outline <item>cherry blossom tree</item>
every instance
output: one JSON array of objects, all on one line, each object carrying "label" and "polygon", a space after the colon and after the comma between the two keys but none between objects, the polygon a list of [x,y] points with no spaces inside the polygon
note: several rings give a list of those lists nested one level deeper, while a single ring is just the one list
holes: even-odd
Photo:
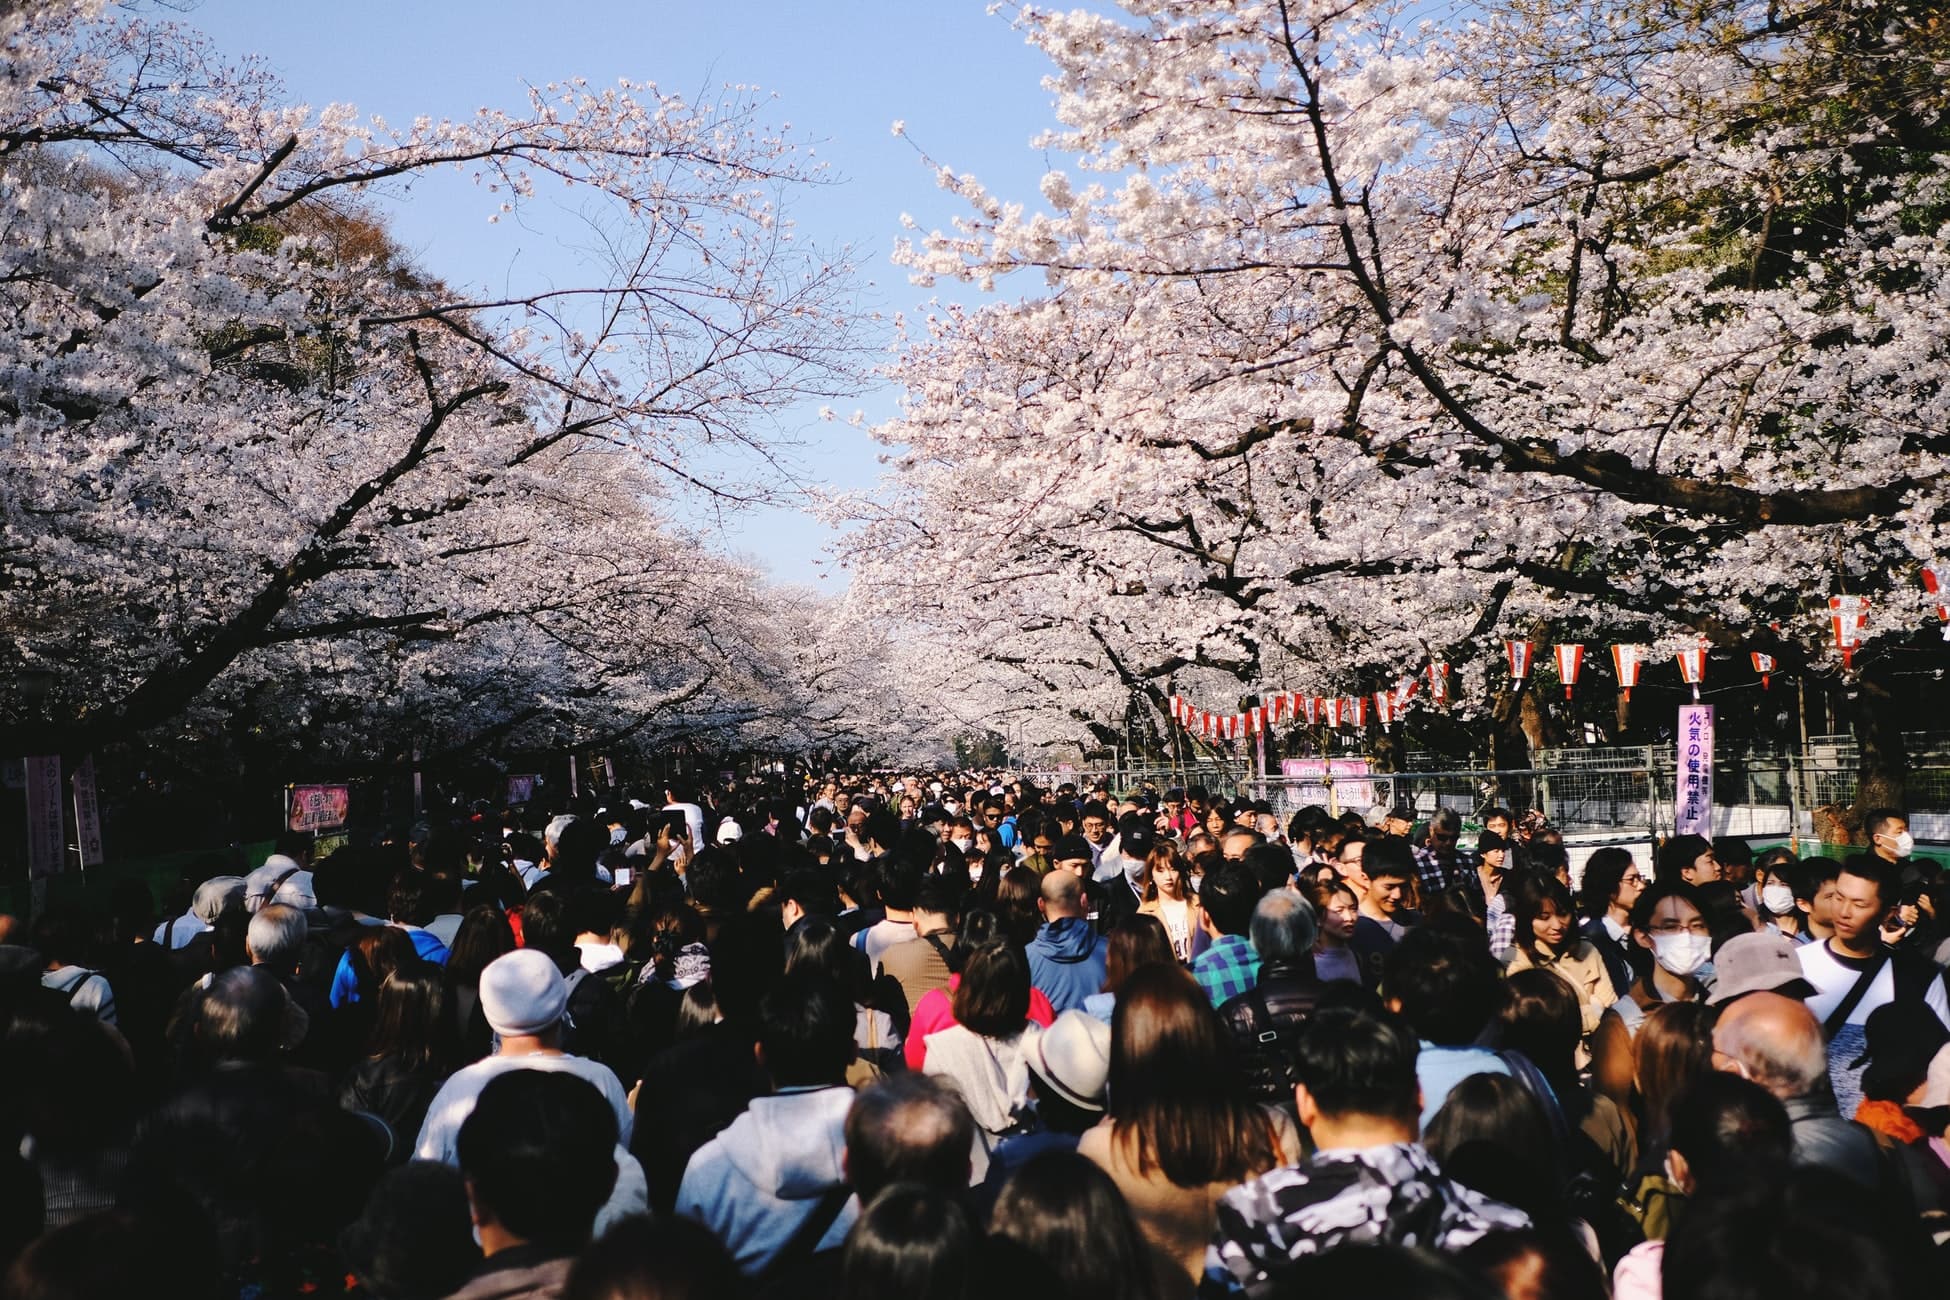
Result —
[{"label": "cherry blossom tree", "polygon": [[[855,357],[846,262],[800,247],[779,208],[785,194],[820,177],[741,86],[700,104],[643,83],[536,85],[523,110],[391,126],[342,106],[294,106],[260,65],[225,61],[189,28],[96,0],[59,0],[0,12],[0,662],[0,753],[82,751],[159,727],[203,732],[222,715],[361,754],[405,738],[432,748],[481,746],[520,728],[530,744],[745,725],[757,712],[738,691],[776,670],[746,648],[767,601],[753,574],[668,524],[674,493],[704,493],[732,506],[777,486],[779,445],[757,432],[786,403],[849,391]],[[413,267],[384,236],[384,204],[445,171],[474,181],[491,221],[528,211],[544,184],[569,192],[593,249],[583,284],[514,283],[488,295]],[[53,683],[42,699],[21,689],[29,677]]]},{"label": "cherry blossom tree", "polygon": [[1764,650],[1791,672],[1839,674],[1826,617],[1830,594],[1868,595],[1878,612],[1850,683],[1870,798],[1899,793],[1903,756],[1888,667],[1933,616],[1918,573],[1943,553],[1946,308],[1945,25],[1925,4],[1494,2],[1439,19],[1413,6],[1303,0],[1131,2],[1121,14],[1018,7],[1014,21],[1051,59],[1057,126],[1038,146],[1075,162],[1045,178],[1039,205],[1012,201],[943,166],[938,181],[967,202],[965,217],[902,248],[917,281],[958,280],[991,290],[1038,273],[1034,296],[933,311],[898,363],[908,408],[881,436],[904,449],[890,495],[859,513],[861,578],[896,605],[918,599],[914,574],[971,574],[999,595],[988,609],[957,585],[924,609],[949,632],[997,616],[1025,629],[1055,606],[1068,634],[1043,641],[1059,661],[1095,641],[1095,664],[1160,697],[1174,674],[1204,672],[1325,693],[1378,686],[1440,658],[1456,666],[1459,704],[1494,714],[1512,741],[1526,705],[1494,666],[1504,637]]}]

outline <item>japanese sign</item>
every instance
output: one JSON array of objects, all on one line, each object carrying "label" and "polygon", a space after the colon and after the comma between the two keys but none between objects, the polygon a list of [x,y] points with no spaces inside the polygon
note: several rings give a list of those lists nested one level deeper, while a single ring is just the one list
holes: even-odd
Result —
[{"label": "japanese sign", "polygon": [[84,868],[100,865],[104,859],[95,769],[91,755],[84,758],[71,778],[80,862]]},{"label": "japanese sign", "polygon": [[350,790],[346,785],[304,785],[287,787],[287,826],[296,832],[330,830],[345,825],[349,808]]},{"label": "japanese sign", "polygon": [[1282,776],[1287,780],[1288,799],[1301,803],[1330,804],[1327,777],[1333,777],[1333,802],[1340,808],[1364,809],[1376,802],[1376,792],[1366,759],[1284,759],[1281,763]]},{"label": "japanese sign", "polygon": [[1680,706],[1678,718],[1676,802],[1673,833],[1711,836],[1711,815],[1713,800],[1714,707],[1710,705],[1689,704]]},{"label": "japanese sign", "polygon": [[38,878],[57,874],[62,869],[65,849],[65,829],[61,790],[60,759],[58,755],[24,758],[28,820],[28,860],[30,876]]}]

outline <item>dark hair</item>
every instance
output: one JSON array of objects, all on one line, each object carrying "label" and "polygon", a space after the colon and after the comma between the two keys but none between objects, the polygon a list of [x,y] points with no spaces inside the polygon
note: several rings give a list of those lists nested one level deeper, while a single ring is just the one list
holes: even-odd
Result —
[{"label": "dark hair", "polygon": [[1387,836],[1377,840],[1369,841],[1362,857],[1362,868],[1365,875],[1372,881],[1387,877],[1413,881],[1417,876],[1412,847],[1404,837]]},{"label": "dark hair", "polygon": [[956,1194],[968,1188],[974,1121],[956,1089],[928,1074],[905,1072],[884,1077],[858,1094],[844,1122],[848,1179],[858,1196],[870,1201],[883,1187],[896,1182],[918,1182]]},{"label": "dark hair", "polygon": [[1554,1158],[1555,1142],[1542,1102],[1527,1086],[1509,1074],[1479,1073],[1467,1076],[1454,1085],[1423,1131],[1422,1142],[1445,1173],[1484,1195],[1518,1207],[1533,1215],[1552,1212],[1560,1194]]},{"label": "dark hair", "polygon": [[784,972],[788,977],[803,973],[819,973],[830,979],[857,1001],[860,971],[859,954],[850,944],[835,922],[826,918],[809,915],[797,922],[787,934],[785,941]]},{"label": "dark hair", "polygon": [[1642,1145],[1647,1148],[1666,1140],[1676,1100],[1699,1078],[1711,1071],[1713,1009],[1699,1002],[1662,1002],[1650,1008],[1632,1040],[1634,1074],[1640,1098]]},{"label": "dark hair", "polygon": [[522,946],[544,953],[559,962],[575,952],[575,934],[567,919],[565,894],[552,890],[538,890],[530,895],[521,912],[522,928],[521,932]]},{"label": "dark hair", "polygon": [[1595,850],[1585,862],[1579,897],[1583,916],[1596,919],[1606,914],[1612,898],[1617,892],[1624,875],[1634,867],[1635,861],[1628,850],[1612,845]]},{"label": "dark hair", "polygon": [[1419,1115],[1419,1085],[1415,1068],[1418,1045],[1409,1026],[1395,1016],[1341,1008],[1330,1008],[1317,1012],[1299,1038],[1294,1057],[1295,1076],[1324,1115],[1367,1115],[1414,1123]]},{"label": "dark hair", "polygon": [[1499,1016],[1499,1046],[1524,1054],[1536,1067],[1550,1085],[1562,1110],[1573,1123],[1579,1122],[1591,1108],[1591,1098],[1581,1082],[1575,1060],[1582,1034],[1582,1019],[1578,993],[1562,976],[1547,968],[1534,967],[1512,973],[1506,982],[1506,995]]},{"label": "dark hair", "polygon": [[32,1241],[0,1278],[0,1293],[16,1300],[93,1300],[97,1297],[135,1296],[155,1293],[159,1263],[167,1261],[169,1295],[211,1299],[218,1294],[219,1278],[214,1253],[200,1242],[181,1240],[178,1224],[158,1215],[115,1209],[85,1215]]},{"label": "dark hair", "polygon": [[1024,947],[1034,938],[1042,923],[1038,904],[1041,898],[1040,877],[1031,869],[1019,866],[1006,871],[998,881],[994,901],[1010,941],[1019,948]]},{"label": "dark hair", "polygon": [[956,1195],[919,1183],[896,1183],[884,1189],[865,1207],[847,1238],[842,1264],[843,1293],[850,1300],[963,1300],[977,1296],[976,1273],[981,1238]]},{"label": "dark hair", "polygon": [[272,1060],[283,1050],[289,997],[275,976],[254,967],[238,966],[218,973],[197,1001],[195,1029],[198,1046],[207,1059],[264,1062]]},{"label": "dark hair", "polygon": [[1570,923],[1564,941],[1567,951],[1576,949],[1580,941],[1575,921],[1576,913],[1570,892],[1555,876],[1538,869],[1525,869],[1506,879],[1503,888],[1506,904],[1514,923],[1514,942],[1527,953],[1535,954],[1538,941],[1532,924],[1549,909],[1554,910]]},{"label": "dark hair", "polygon": [[1704,836],[1693,834],[1672,836],[1660,846],[1656,860],[1658,876],[1679,878],[1682,871],[1692,867],[1698,858],[1712,850],[1712,842]]},{"label": "dark hair", "polygon": [[778,892],[779,899],[795,902],[808,916],[836,917],[840,910],[840,901],[834,880],[827,874],[810,869],[802,868],[786,872],[781,881]]},{"label": "dark hair", "polygon": [[1609,1300],[1611,1291],[1605,1272],[1579,1240],[1566,1230],[1547,1231],[1535,1228],[1492,1231],[1456,1253],[1457,1264],[1489,1285],[1496,1296],[1517,1295],[1546,1297],[1550,1300]]},{"label": "dark hair", "polygon": [[1230,1041],[1202,987],[1183,968],[1173,965],[1146,965],[1130,975],[1119,990],[1113,1012],[1108,1094],[1114,1141],[1129,1141],[1139,1174],[1158,1169],[1177,1187],[1197,1187],[1214,1182],[1241,1182],[1270,1168],[1277,1158],[1266,1114],[1250,1099],[1232,1056]]},{"label": "dark hair", "polygon": [[766,1069],[777,1088],[840,1083],[854,1058],[855,1004],[838,983],[824,974],[808,973],[780,979],[762,999],[759,1008],[759,1039]]},{"label": "dark hair", "polygon": [[408,1071],[428,1069],[443,1073],[454,1059],[457,1049],[446,1007],[446,987],[442,970],[431,963],[417,960],[400,966],[381,983],[378,991],[374,1024],[366,1054],[373,1058],[392,1058]]},{"label": "dark hair", "polygon": [[1013,944],[992,941],[969,950],[963,962],[960,981],[953,994],[953,1010],[956,1021],[977,1034],[992,1038],[1013,1038],[1022,1031],[1030,1005],[1030,978],[1027,959]]},{"label": "dark hair", "polygon": [[472,1239],[469,1206],[461,1171],[445,1163],[417,1160],[388,1171],[373,1188],[360,1218],[343,1230],[338,1243],[347,1268],[374,1297],[432,1297],[450,1294],[464,1286],[480,1263],[480,1251]]},{"label": "dark hair", "polygon": [[1843,860],[1840,875],[1848,875],[1871,881],[1877,887],[1879,907],[1894,906],[1900,888],[1897,873],[1881,859],[1867,854],[1852,854]]},{"label": "dark hair", "polygon": [[616,1223],[580,1254],[563,1292],[564,1300],[742,1300],[750,1289],[726,1248],[711,1231],[691,1220],[675,1216],[657,1219],[637,1214]]},{"label": "dark hair", "polygon": [[594,1220],[609,1196],[618,1172],[613,1153],[618,1139],[618,1121],[608,1102],[591,1082],[565,1072],[518,1069],[490,1078],[460,1129],[457,1141],[458,1162],[471,1187],[475,1204],[488,1212],[513,1235],[559,1255],[573,1253],[587,1242]]},{"label": "dark hair", "polygon": [[1157,1300],[1158,1288],[1150,1251],[1126,1201],[1111,1178],[1095,1162],[1068,1150],[1051,1150],[1035,1156],[1019,1167],[1002,1187],[990,1218],[990,1245],[1002,1252],[1005,1273],[1026,1273],[1011,1290],[1076,1300]]},{"label": "dark hair", "polygon": [[1842,870],[1842,863],[1835,859],[1823,856],[1815,856],[1802,859],[1800,865],[1810,873],[1811,882],[1809,897],[1820,890],[1820,886],[1838,878]]},{"label": "dark hair", "polygon": [[1765,1179],[1743,1179],[1710,1195],[1693,1196],[1668,1235],[1660,1270],[1664,1300],[1820,1300],[1845,1295],[1851,1300],[1918,1300],[1938,1292],[1931,1278],[1929,1241],[1913,1213],[1891,1214],[1879,1198],[1865,1194],[1860,1183],[1823,1168],[1802,1166]]},{"label": "dark hair", "polygon": [[1254,872],[1242,862],[1221,861],[1209,870],[1200,885],[1199,904],[1222,935],[1244,935],[1249,933],[1251,918],[1261,893],[1259,881]]},{"label": "dark hair", "polygon": [[1762,1087],[1735,1074],[1709,1069],[1700,1073],[1672,1104],[1668,1146],[1685,1158],[1694,1184],[1711,1189],[1739,1177],[1771,1177],[1785,1170],[1792,1158],[1794,1143],[1790,1119],[1782,1103]]},{"label": "dark hair", "polygon": [[443,972],[453,987],[477,987],[481,973],[490,962],[516,948],[515,936],[506,915],[496,906],[485,904],[468,909],[455,933]]},{"label": "dark hair", "polygon": [[1701,899],[1697,887],[1675,876],[1658,878],[1646,887],[1633,907],[1630,920],[1633,929],[1649,934],[1652,915],[1659,904],[1668,898],[1679,898],[1691,906],[1704,918],[1708,915],[1706,904]]},{"label": "dark hair", "polygon": [[1103,991],[1115,994],[1135,971],[1149,965],[1177,966],[1177,960],[1164,924],[1155,915],[1133,914],[1120,921],[1109,933],[1106,949],[1106,975]]},{"label": "dark hair", "polygon": [[1501,981],[1498,969],[1485,944],[1426,927],[1410,929],[1383,959],[1383,984],[1391,999],[1399,1002],[1398,1014],[1418,1038],[1442,1047],[1473,1044],[1496,1013],[1501,996]]},{"label": "dark hair", "polygon": [[1862,819],[1863,833],[1872,840],[1875,835],[1881,833],[1890,821],[1899,821],[1908,822],[1908,815],[1900,810],[1888,807],[1877,807],[1866,811]]},{"label": "dark hair", "polygon": [[1256,875],[1262,895],[1288,885],[1295,871],[1295,863],[1291,850],[1284,845],[1270,844],[1262,842],[1249,849],[1241,860]]}]

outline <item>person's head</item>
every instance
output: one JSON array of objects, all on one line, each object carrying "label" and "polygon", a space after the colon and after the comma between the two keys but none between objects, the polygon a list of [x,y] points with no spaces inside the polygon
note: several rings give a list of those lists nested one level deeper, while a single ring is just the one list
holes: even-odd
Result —
[{"label": "person's head", "polygon": [[1436,809],[1427,823],[1426,846],[1437,853],[1452,853],[1457,849],[1461,835],[1461,820],[1459,814],[1452,809],[1444,807]]},{"label": "person's head", "polygon": [[1340,844],[1337,856],[1337,870],[1340,877],[1347,881],[1358,897],[1366,893],[1369,881],[1365,871],[1366,838],[1361,835],[1349,834]]},{"label": "person's head", "polygon": [[1820,1024],[1803,1002],[1774,993],[1761,992],[1739,999],[1723,1009],[1714,1026],[1712,1038],[1713,1063],[1717,1069],[1739,1074],[1785,1101],[1809,1096],[1828,1085],[1828,1062]]},{"label": "person's head", "polygon": [[1382,981],[1391,1008],[1416,1037],[1437,1046],[1456,1047],[1474,1043],[1497,1012],[1502,994],[1502,984],[1497,964],[1482,941],[1425,927],[1409,931],[1385,957]]},{"label": "person's head", "polygon": [[1080,881],[1091,874],[1094,861],[1091,845],[1082,835],[1071,834],[1057,836],[1052,842],[1049,856],[1053,872],[1069,875]]},{"label": "person's head", "polygon": [[1080,1135],[1101,1120],[1106,1104],[1112,1033],[1110,1025],[1083,1010],[1071,1009],[1059,1014],[1053,1023],[1036,1038],[1025,1054],[1040,1121],[1048,1131]]},{"label": "person's head", "polygon": [[1147,902],[1162,897],[1172,900],[1185,899],[1189,893],[1186,865],[1176,844],[1168,840],[1158,840],[1146,856],[1146,876],[1143,897]]},{"label": "person's head", "polygon": [[1104,991],[1115,994],[1134,971],[1148,965],[1175,966],[1176,958],[1166,928],[1156,916],[1140,914],[1126,917],[1111,930],[1106,947],[1106,975]]},{"label": "person's head", "polygon": [[1674,1184],[1688,1194],[1701,1187],[1716,1188],[1739,1176],[1771,1177],[1785,1171],[1792,1157],[1793,1141],[1790,1120],[1780,1100],[1761,1087],[1731,1073],[1709,1070],[1702,1072],[1672,1102],[1665,1171]]},{"label": "person's head", "polygon": [[1895,873],[1882,857],[1870,855],[1852,855],[1844,861],[1836,881],[1831,918],[1835,939],[1852,951],[1868,951],[1878,940],[1881,920],[1896,903],[1898,888]]},{"label": "person's head", "polygon": [[1557,1093],[1560,1104],[1575,1118],[1580,1118],[1588,1102],[1579,1080],[1575,1062],[1583,1030],[1578,993],[1565,978],[1548,968],[1533,967],[1511,973],[1505,984],[1505,995],[1498,1013],[1498,1041],[1503,1048],[1521,1052],[1537,1066]]},{"label": "person's head", "polygon": [[469,1205],[464,1180],[458,1169],[444,1163],[417,1160],[387,1171],[373,1188],[361,1216],[341,1233],[339,1243],[348,1273],[359,1280],[366,1293],[381,1300],[449,1295],[465,1285],[479,1265],[480,1253],[472,1238]]},{"label": "person's head", "polygon": [[1255,951],[1263,961],[1295,960],[1312,949],[1317,933],[1317,924],[1313,908],[1300,893],[1291,889],[1277,889],[1261,897],[1255,908],[1250,927],[1250,935]]},{"label": "person's head", "polygon": [[691,1220],[676,1216],[654,1219],[639,1214],[613,1224],[580,1255],[563,1291],[563,1300],[742,1300],[751,1290],[728,1251],[710,1230]]},{"label": "person's head", "polygon": [[1671,975],[1689,979],[1710,958],[1712,937],[1705,909],[1694,887],[1676,878],[1660,878],[1644,888],[1632,910],[1631,923],[1634,941]]},{"label": "person's head", "polygon": [[1797,895],[1797,904],[1811,925],[1825,931],[1832,927],[1838,879],[1842,870],[1841,862],[1832,858],[1818,856],[1805,859],[1800,864],[1807,874],[1807,896]]},{"label": "person's head", "polygon": [[[1493,1295],[1508,1300],[1609,1300],[1611,1290],[1604,1272],[1577,1235],[1560,1227],[1535,1226],[1525,1229],[1506,1229],[1490,1232],[1456,1253],[1455,1262],[1461,1270],[1483,1281]],[[1547,1221],[1555,1207],[1546,1206],[1532,1221]]]},{"label": "person's head", "polygon": [[1640,1101],[1645,1137],[1656,1142],[1669,1129],[1671,1108],[1676,1098],[1701,1076],[1713,1070],[1713,1012],[1700,1002],[1661,1002],[1649,1009],[1633,1040],[1634,1082]]},{"label": "person's head", "polygon": [[849,1184],[863,1201],[870,1201],[884,1187],[896,1182],[916,1182],[954,1193],[968,1187],[974,1127],[970,1112],[958,1093],[936,1076],[908,1072],[886,1076],[857,1094],[845,1123],[845,1168]]},{"label": "person's head", "polygon": [[1221,862],[1210,870],[1202,880],[1199,898],[1201,912],[1209,929],[1216,935],[1243,935],[1249,932],[1252,916],[1260,895],[1258,878],[1241,863]]},{"label": "person's head", "polygon": [[1676,835],[1661,846],[1658,857],[1658,874],[1661,879],[1679,879],[1696,886],[1721,879],[1721,869],[1711,841],[1700,834]]},{"label": "person's head", "polygon": [[499,1074],[487,1083],[459,1131],[456,1150],[474,1218],[485,1246],[496,1239],[504,1245],[529,1244],[556,1255],[572,1254],[587,1243],[595,1218],[608,1198],[616,1178],[617,1119],[610,1105],[590,1082],[569,1073],[522,1069]]},{"label": "person's head", "polygon": [[1359,914],[1359,900],[1351,885],[1338,879],[1318,879],[1306,891],[1313,905],[1321,939],[1336,946],[1343,946],[1351,939]]},{"label": "person's head", "polygon": [[1043,918],[1052,923],[1064,920],[1082,918],[1087,915],[1082,879],[1067,869],[1053,869],[1041,879],[1039,904]]},{"label": "person's head", "polygon": [[853,989],[859,956],[834,920],[809,915],[800,921],[786,934],[784,972],[788,977],[800,974],[821,974],[845,989]]},{"label": "person's head", "polygon": [[856,1014],[854,1003],[838,982],[823,973],[814,972],[781,978],[765,994],[759,1003],[757,1058],[777,1090],[795,1087],[828,1086],[841,1083],[855,1056],[854,1033]]},{"label": "person's head", "polygon": [[1006,942],[988,942],[972,948],[964,959],[960,982],[953,994],[954,1019],[975,1034],[990,1038],[1009,1039],[1021,1033],[1028,1014],[1030,986],[1028,963],[1021,950]]},{"label": "person's head", "polygon": [[554,959],[535,949],[522,948],[495,959],[482,972],[479,983],[480,1007],[490,1028],[503,1039],[534,1039],[551,1046],[556,1040],[568,1000],[567,986]]},{"label": "person's head", "polygon": [[1251,850],[1264,844],[1264,837],[1250,826],[1233,824],[1224,828],[1218,837],[1222,856],[1231,861],[1243,861]]},{"label": "person's head", "polygon": [[1555,876],[1534,870],[1524,870],[1505,883],[1504,890],[1515,927],[1515,942],[1528,952],[1561,953],[1576,943],[1575,914],[1570,892]]},{"label": "person's head", "polygon": [[1879,1197],[1863,1195],[1861,1185],[1823,1168],[1795,1168],[1769,1178],[1744,1178],[1713,1193],[1691,1197],[1667,1238],[1660,1269],[1663,1300],[1885,1300],[1919,1300],[1940,1292],[1941,1280],[1931,1267],[1929,1241],[1913,1214],[1890,1214]]},{"label": "person's head", "polygon": [[1867,1066],[1861,1077],[1862,1096],[1870,1100],[1904,1103],[1923,1086],[1935,1056],[1950,1040],[1950,1034],[1926,1002],[1918,998],[1892,1000],[1870,1013],[1865,1024]]},{"label": "person's head", "polygon": [[1422,1142],[1444,1172],[1482,1194],[1533,1213],[1549,1210],[1559,1191],[1550,1153],[1554,1142],[1544,1108],[1530,1088],[1509,1074],[1480,1073],[1464,1077],[1450,1091],[1422,1134]]},{"label": "person's head", "polygon": [[1412,849],[1405,838],[1391,835],[1368,846],[1362,863],[1369,883],[1363,903],[1365,910],[1383,917],[1392,917],[1405,906],[1410,886],[1416,875]]},{"label": "person's head", "polygon": [[1914,852],[1914,840],[1910,833],[1907,814],[1892,808],[1875,808],[1864,815],[1863,826],[1870,845],[1872,855],[1890,863],[1897,862],[1909,857]]},{"label": "person's head", "polygon": [[851,1300],[964,1300],[978,1295],[977,1275],[981,1238],[957,1195],[925,1184],[902,1182],[885,1187],[862,1211],[846,1241],[842,1265],[843,1293]]},{"label": "person's head", "polygon": [[1511,839],[1514,827],[1514,822],[1511,812],[1507,809],[1499,807],[1492,807],[1483,814],[1483,824],[1486,831],[1497,835],[1506,841]]},{"label": "person's head", "polygon": [[271,904],[262,907],[252,915],[246,930],[246,946],[252,962],[281,974],[294,972],[309,931],[305,915],[295,908],[279,904]]},{"label": "person's head", "polygon": [[280,1054],[286,1040],[288,996],[274,975],[256,967],[238,966],[218,973],[198,1000],[194,1035],[199,1049],[209,1061],[268,1062]]},{"label": "person's head", "polygon": [[1141,1174],[1157,1169],[1179,1187],[1194,1187],[1217,1181],[1239,1181],[1270,1166],[1272,1152],[1265,1118],[1248,1099],[1222,1028],[1205,992],[1182,967],[1151,965],[1136,971],[1120,987],[1113,1012],[1108,1097],[1117,1140],[1131,1143],[1132,1156]]},{"label": "person's head", "polygon": [[9,1267],[0,1264],[0,1292],[14,1300],[100,1300],[156,1292],[157,1260],[170,1260],[169,1294],[191,1300],[211,1300],[219,1294],[218,1262],[202,1240],[184,1240],[184,1231],[194,1233],[201,1224],[184,1223],[161,1214],[111,1208],[79,1217],[31,1241]]},{"label": "person's head", "polygon": [[1065,1297],[1069,1300],[1158,1300],[1150,1252],[1123,1195],[1097,1163],[1070,1151],[1048,1151],[1025,1162],[1004,1183],[989,1220],[990,1248],[1002,1256],[1000,1273],[1027,1293]]},{"label": "person's head", "polygon": [[1325,1145],[1332,1130],[1358,1125],[1366,1129],[1389,1128],[1401,1130],[1409,1141],[1416,1133],[1422,1098],[1415,1068],[1418,1046],[1410,1029],[1393,1016],[1332,1006],[1317,1013],[1302,1032],[1294,1056],[1298,1118]]},{"label": "person's head", "polygon": [[1112,825],[1110,809],[1100,801],[1091,801],[1084,806],[1081,819],[1081,834],[1092,844],[1100,847],[1108,842],[1111,836]]},{"label": "person's head", "polygon": [[1644,888],[1643,876],[1629,850],[1609,846],[1595,850],[1585,864],[1579,896],[1582,915],[1592,918],[1602,917],[1615,907],[1628,916]]},{"label": "person's head", "polygon": [[961,892],[952,881],[941,875],[930,875],[923,880],[915,892],[913,909],[917,933],[937,933],[953,931],[959,915]]}]

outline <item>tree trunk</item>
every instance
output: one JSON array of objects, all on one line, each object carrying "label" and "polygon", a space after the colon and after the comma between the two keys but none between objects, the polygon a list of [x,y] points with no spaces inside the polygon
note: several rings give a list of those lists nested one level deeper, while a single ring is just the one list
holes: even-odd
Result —
[{"label": "tree trunk", "polygon": [[1903,810],[1907,808],[1906,787],[1909,762],[1902,732],[1904,719],[1896,700],[1889,668],[1884,662],[1863,669],[1848,700],[1851,727],[1858,747],[1858,782],[1856,798],[1849,811],[1848,828],[1853,840],[1859,838],[1863,815],[1872,808],[1887,807]]},{"label": "tree trunk", "polygon": [[[1493,771],[1524,770],[1531,766],[1531,747],[1525,724],[1527,697],[1526,682],[1499,692],[1492,706],[1489,739],[1489,764]],[[1498,801],[1505,807],[1519,812],[1531,803],[1530,779],[1526,777],[1499,777],[1494,778]]]}]

